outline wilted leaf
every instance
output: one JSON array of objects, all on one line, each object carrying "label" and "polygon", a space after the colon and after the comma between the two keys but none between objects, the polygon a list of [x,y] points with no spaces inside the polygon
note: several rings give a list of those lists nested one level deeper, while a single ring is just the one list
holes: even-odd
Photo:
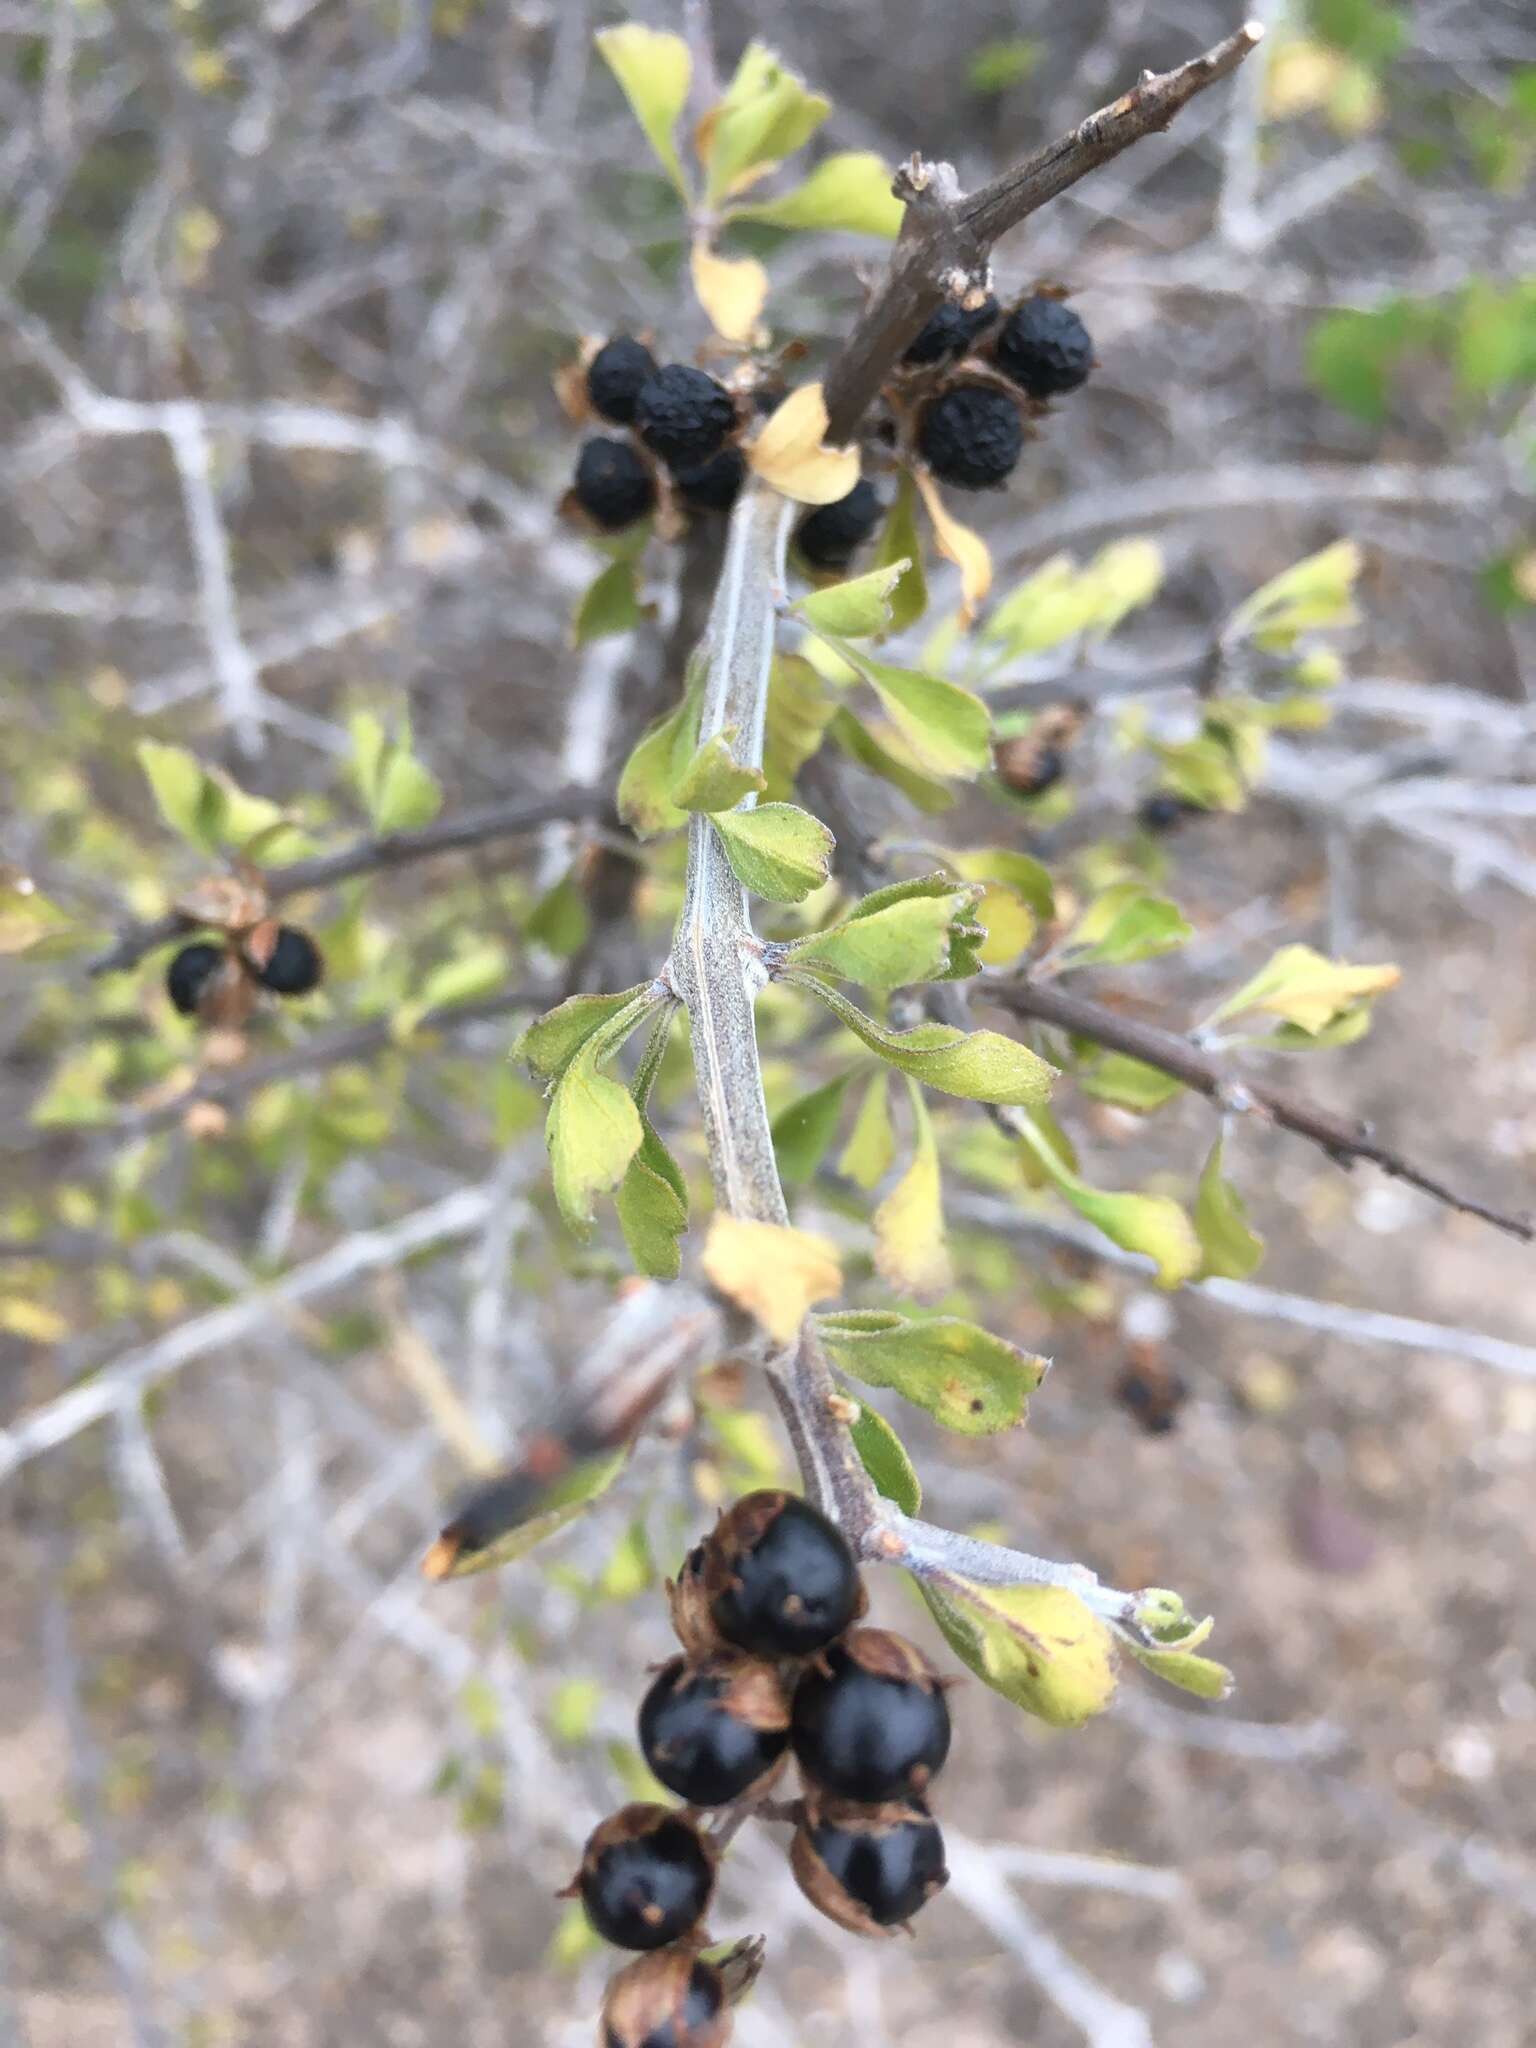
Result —
[{"label": "wilted leaf", "polygon": [[701,1263],[708,1278],[726,1296],[754,1318],[778,1343],[787,1344],[795,1338],[811,1304],[836,1297],[842,1286],[841,1268],[835,1247],[818,1236],[788,1227],[744,1219],[717,1212],[710,1226]]},{"label": "wilted leaf", "polygon": [[944,1228],[941,1169],[931,1122],[921,1089],[908,1077],[914,1127],[914,1155],[909,1167],[873,1215],[876,1271],[895,1290],[931,1300],[952,1285],[953,1269]]},{"label": "wilted leaf", "polygon": [[890,1500],[904,1513],[914,1516],[920,1510],[922,1498],[921,1485],[911,1459],[891,1425],[877,1410],[861,1403],[857,1419],[850,1426],[850,1436],[861,1461],[881,1496]]},{"label": "wilted leaf", "polygon": [[895,239],[906,210],[892,192],[892,173],[882,158],[872,153],[848,152],[826,158],[802,184],[781,197],[730,209],[732,218],[755,220],[786,229],[841,230]]},{"label": "wilted leaf", "polygon": [[967,623],[972,621],[990,593],[993,572],[990,552],[985,541],[950,512],[933,477],[924,469],[915,472],[915,482],[932,524],[940,553],[960,570],[962,593],[961,617]]},{"label": "wilted leaf", "polygon": [[1057,1070],[1018,1042],[985,1029],[966,1033],[942,1024],[923,1024],[898,1033],[870,1018],[836,990],[808,975],[793,977],[797,985],[811,990],[872,1052],[924,1084],[967,1099],[1016,1106],[1038,1105],[1047,1099]]},{"label": "wilted leaf", "polygon": [[1246,1278],[1262,1262],[1265,1241],[1249,1227],[1243,1198],[1222,1173],[1223,1141],[1218,1137],[1201,1174],[1194,1211],[1194,1226],[1204,1251],[1198,1277]]},{"label": "wilted leaf", "polygon": [[910,471],[901,470],[896,494],[874,550],[876,566],[887,569],[904,560],[909,566],[891,593],[891,628],[899,634],[915,624],[927,609],[928,597],[921,546],[916,521],[916,491]]},{"label": "wilted leaf", "polygon": [[770,682],[763,752],[763,769],[766,780],[765,796],[774,801],[789,798],[799,770],[816,752],[836,707],[813,664],[796,655],[777,655],[774,660]]},{"label": "wilted leaf", "polygon": [[761,804],[750,810],[720,812],[711,818],[735,875],[753,893],[772,902],[797,903],[823,884],[829,875],[834,838],[825,825],[794,804]]},{"label": "wilted leaf", "polygon": [[1274,1014],[1313,1036],[1353,1013],[1368,1009],[1371,999],[1397,985],[1401,972],[1394,964],[1360,965],[1332,961],[1304,944],[1281,947],[1262,970],[1212,1013],[1206,1022],[1209,1026],[1253,1010]]},{"label": "wilted leaf", "polygon": [[780,1176],[786,1187],[802,1186],[814,1178],[837,1132],[844,1094],[852,1075],[846,1073],[790,1102],[773,1120],[772,1135]]},{"label": "wilted leaf", "polygon": [[769,277],[762,264],[753,258],[724,258],[702,241],[694,241],[691,256],[691,271],[695,292],[716,333],[728,341],[748,346],[754,341],[769,291]]},{"label": "wilted leaf", "polygon": [[918,1319],[890,1311],[863,1310],[818,1316],[817,1329],[839,1368],[864,1384],[887,1387],[928,1412],[947,1429],[965,1435],[993,1434],[1024,1422],[1029,1395],[1039,1387],[1047,1363],[980,1327],[950,1316]]},{"label": "wilted leaf", "polygon": [[846,641],[828,635],[829,644],[878,692],[884,709],[921,768],[937,776],[973,779],[991,764],[991,716],[984,702],[972,693],[943,679],[884,663]]},{"label": "wilted leaf", "polygon": [[689,194],[675,143],[675,131],[687,102],[692,72],[690,52],[683,37],[630,22],[596,33],[595,44],[620,84],[647,139],[678,192],[686,200]]},{"label": "wilted leaf", "polygon": [[879,736],[853,713],[841,707],[834,710],[826,731],[854,761],[901,791],[921,811],[933,813],[949,808],[955,800],[949,786],[923,773],[898,734],[889,731]]},{"label": "wilted leaf", "polygon": [[763,790],[765,779],[760,770],[739,763],[733,751],[737,735],[734,728],[729,728],[702,744],[672,789],[672,801],[683,810],[712,813],[732,808],[746,796]]},{"label": "wilted leaf", "polygon": [[880,1067],[869,1078],[847,1143],[837,1163],[837,1171],[866,1191],[872,1190],[890,1169],[895,1157],[895,1136],[889,1109],[889,1078],[886,1068]]},{"label": "wilted leaf", "polygon": [[859,454],[855,447],[833,450],[824,446],[828,417],[822,385],[814,382],[792,391],[765,423],[746,453],[750,466],[766,483],[790,498],[813,505],[830,504],[849,494],[859,478]]},{"label": "wilted leaf", "polygon": [[629,1460],[631,1446],[627,1444],[616,1450],[576,1464],[539,1495],[530,1514],[526,1477],[520,1473],[485,1483],[467,1499],[423,1559],[423,1575],[435,1580],[463,1577],[515,1561],[579,1518],[610,1488]]},{"label": "wilted leaf", "polygon": [[1178,1203],[1165,1196],[1101,1191],[1089,1185],[1069,1166],[1039,1124],[1021,1121],[1020,1134],[1053,1185],[1076,1210],[1120,1247],[1147,1255],[1156,1265],[1158,1284],[1166,1288],[1177,1287],[1197,1273],[1202,1257],[1201,1245],[1190,1220]]},{"label": "wilted leaf", "polygon": [[918,1585],[937,1623],[956,1654],[978,1677],[1028,1712],[1056,1727],[1078,1727],[1108,1706],[1116,1685],[1112,1639],[1107,1628],[1069,1588],[1052,1586],[989,1587],[946,1573],[942,1581],[922,1580]]},{"label": "wilted leaf", "polygon": [[859,638],[883,632],[892,622],[892,594],[913,563],[907,557],[850,580],[829,586],[801,598],[792,609],[820,632]]}]

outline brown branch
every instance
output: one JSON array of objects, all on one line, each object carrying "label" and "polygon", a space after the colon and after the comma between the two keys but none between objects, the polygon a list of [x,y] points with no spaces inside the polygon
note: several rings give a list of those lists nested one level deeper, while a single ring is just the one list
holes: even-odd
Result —
[{"label": "brown branch", "polygon": [[992,247],[1000,238],[1056,196],[1148,134],[1165,129],[1191,98],[1236,70],[1262,39],[1262,26],[1252,22],[1202,55],[1163,75],[1147,71],[1127,93],[1042,150],[969,195],[961,193],[952,167],[915,158],[896,175],[895,190],[908,209],[888,271],[825,379],[831,444],[850,440],[894,363],[945,298],[986,284]]},{"label": "brown branch", "polygon": [[1529,1216],[1507,1213],[1454,1190],[1373,1137],[1367,1125],[1335,1113],[1303,1097],[1231,1074],[1216,1058],[1183,1035],[1127,1017],[1110,1008],[1052,985],[1022,977],[1007,981],[982,981],[977,992],[1018,1016],[1044,1023],[1152,1066],[1226,1109],[1255,1110],[1278,1126],[1315,1142],[1337,1163],[1347,1168],[1362,1160],[1462,1213],[1473,1215],[1526,1242],[1536,1241],[1536,1225]]},{"label": "brown branch", "polygon": [[[393,868],[500,839],[518,836],[553,822],[610,817],[612,798],[597,788],[566,787],[543,797],[523,797],[452,814],[418,830],[366,837],[336,851],[268,869],[261,878],[272,903],[303,892],[327,887],[366,873]],[[193,927],[193,921],[175,912],[123,928],[110,948],[86,964],[92,977],[132,967],[147,953],[174,940]]]}]

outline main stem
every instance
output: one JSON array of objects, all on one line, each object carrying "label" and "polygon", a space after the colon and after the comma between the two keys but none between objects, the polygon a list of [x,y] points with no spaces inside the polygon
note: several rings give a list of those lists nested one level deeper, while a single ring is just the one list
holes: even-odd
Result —
[{"label": "main stem", "polygon": [[[730,867],[722,841],[706,814],[691,820],[685,897],[666,976],[688,1011],[697,1084],[716,1199],[722,1211],[747,1220],[787,1227],[789,1216],[775,1157],[755,1034],[754,1002],[767,980],[760,941],[752,930],[747,892]],[[744,488],[733,511],[719,581],[704,641],[705,671],[699,741],[729,732],[735,757],[745,766],[760,768],[779,607],[784,595],[784,556],[792,504],[755,481]],[[773,1351],[764,1362],[809,1494],[837,1518],[856,1542],[880,1517],[879,1501],[833,1405],[838,1391],[819,1340],[807,1325],[793,1345]]]}]

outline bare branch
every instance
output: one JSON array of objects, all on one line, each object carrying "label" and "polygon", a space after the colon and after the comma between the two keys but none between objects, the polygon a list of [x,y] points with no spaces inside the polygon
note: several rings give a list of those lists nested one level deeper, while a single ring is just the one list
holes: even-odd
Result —
[{"label": "bare branch", "polygon": [[1374,1137],[1367,1126],[1289,1092],[1233,1074],[1219,1060],[1186,1037],[1143,1022],[1048,983],[1021,977],[1011,980],[979,983],[979,992],[1017,1016],[1034,1019],[1129,1056],[1170,1075],[1225,1109],[1254,1112],[1320,1146],[1335,1162],[1347,1168],[1362,1159],[1458,1211],[1475,1216],[1527,1243],[1536,1239],[1536,1226],[1528,1216],[1511,1214],[1451,1188]]},{"label": "bare branch", "polygon": [[1165,74],[1146,72],[1129,91],[1053,143],[968,196],[960,193],[951,166],[914,159],[897,175],[896,190],[909,209],[888,272],[826,377],[830,440],[834,443],[849,441],[892,366],[946,296],[986,282],[992,245],[1037,210],[1146,135],[1165,128],[1193,97],[1237,69],[1262,38],[1262,27],[1252,22],[1203,55]]}]

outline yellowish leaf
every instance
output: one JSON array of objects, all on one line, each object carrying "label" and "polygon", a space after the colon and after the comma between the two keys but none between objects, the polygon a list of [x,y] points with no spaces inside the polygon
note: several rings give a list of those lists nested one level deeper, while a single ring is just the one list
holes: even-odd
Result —
[{"label": "yellowish leaf", "polygon": [[720,256],[703,241],[694,242],[690,265],[695,291],[716,332],[725,340],[748,346],[757,339],[759,324],[769,287],[769,278],[762,264],[753,258],[729,259]]},{"label": "yellowish leaf", "polygon": [[897,1290],[928,1299],[943,1293],[952,1283],[953,1269],[944,1229],[940,1165],[933,1129],[921,1089],[909,1078],[915,1137],[913,1160],[904,1175],[875,1212],[876,1267],[882,1277]]},{"label": "yellowish leaf", "polygon": [[12,1297],[0,1301],[0,1330],[27,1341],[41,1345],[57,1344],[69,1335],[69,1325],[56,1310],[32,1298]]},{"label": "yellowish leaf", "polygon": [[859,457],[856,448],[834,450],[823,445],[829,419],[820,382],[798,387],[772,414],[747,452],[750,466],[765,482],[788,497],[809,504],[830,504],[849,494],[859,478]]},{"label": "yellowish leaf", "polygon": [[691,55],[686,40],[675,33],[654,30],[639,23],[630,22],[599,32],[593,40],[621,86],[644,133],[680,195],[687,199],[687,182],[676,150],[675,131],[687,101],[692,75]]},{"label": "yellowish leaf", "polygon": [[960,569],[962,584],[962,616],[967,623],[973,620],[990,592],[993,572],[990,552],[984,539],[949,513],[932,475],[920,470],[915,472],[915,480],[934,530],[936,543],[944,557]]},{"label": "yellowish leaf", "polygon": [[792,1342],[812,1304],[835,1298],[841,1290],[841,1271],[836,1249],[825,1239],[796,1229],[717,1213],[710,1227],[703,1254],[703,1271],[718,1289],[749,1314],[779,1343]]}]

